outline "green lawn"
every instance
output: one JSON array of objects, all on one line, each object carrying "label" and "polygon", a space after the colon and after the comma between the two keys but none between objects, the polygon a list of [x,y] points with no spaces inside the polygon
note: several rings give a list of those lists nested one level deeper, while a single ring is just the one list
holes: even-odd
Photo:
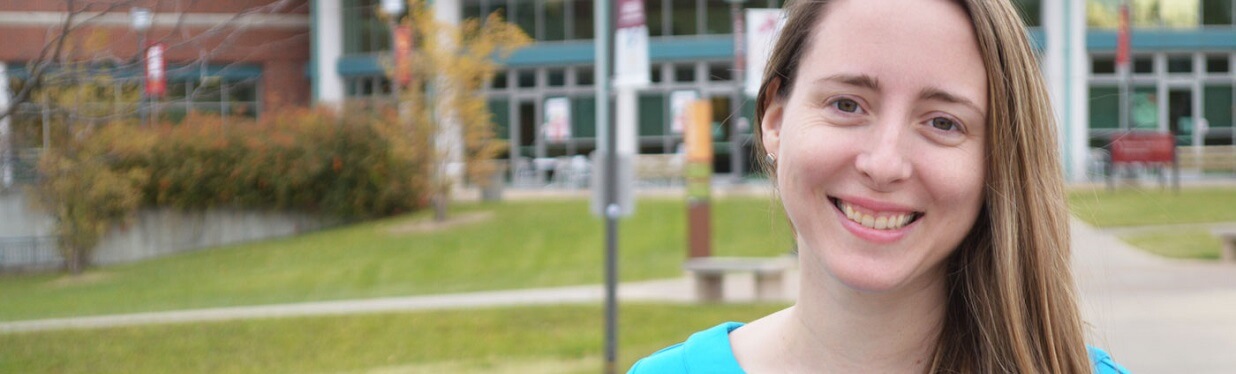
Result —
[{"label": "green lawn", "polygon": [[[1125,188],[1110,192],[1102,189],[1072,191],[1068,199],[1074,215],[1098,227],[1117,227],[1226,222],[1236,221],[1236,188],[1182,188],[1179,193],[1170,190]],[[1219,259],[1220,243],[1207,229],[1181,229],[1148,229],[1143,232],[1121,235],[1122,239],[1135,247],[1157,255],[1174,258],[1207,259]]]},{"label": "green lawn", "polygon": [[[390,372],[581,373],[601,372],[603,356],[603,315],[600,306],[548,306],[473,310],[251,320],[102,329],[0,334],[0,373],[63,372],[120,373],[208,372],[215,373]],[[621,306],[619,366],[624,372],[634,361],[661,348],[685,339],[691,333],[727,321],[749,321],[785,307],[777,304],[686,306],[678,305],[638,304]]]},{"label": "green lawn", "polygon": [[[426,213],[355,225],[292,238],[199,251],[136,263],[95,269],[75,279],[56,274],[0,277],[0,321],[71,316],[246,305],[602,283],[603,223],[589,214],[587,199],[560,201],[523,201],[494,204],[456,205],[454,214],[487,213],[490,219],[433,232],[410,233],[400,229],[429,218]],[[635,216],[620,221],[621,277],[626,281],[679,276],[684,253],[685,202],[681,199],[650,199],[639,201]],[[770,197],[758,198],[732,198],[714,201],[714,253],[721,255],[774,256],[787,252],[792,238],[777,205]]]},{"label": "green lawn", "polygon": [[1122,188],[1112,192],[1101,189],[1072,191],[1069,195],[1069,201],[1073,214],[1079,218],[1099,227],[1135,226],[1148,225],[1221,222],[1236,221],[1236,188],[1182,188],[1179,193],[1155,188],[1139,189]]},{"label": "green lawn", "polygon": [[1125,235],[1120,238],[1134,246],[1160,256],[1178,258],[1216,260],[1220,258],[1221,242],[1207,230],[1191,229],[1184,230],[1158,231]]}]

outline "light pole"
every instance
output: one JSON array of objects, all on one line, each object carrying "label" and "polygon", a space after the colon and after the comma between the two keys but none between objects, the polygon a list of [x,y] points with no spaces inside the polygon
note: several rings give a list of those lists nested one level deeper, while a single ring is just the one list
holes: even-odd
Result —
[{"label": "light pole", "polygon": [[734,69],[733,78],[735,90],[733,102],[730,109],[736,114],[730,117],[730,141],[731,148],[730,153],[733,183],[741,183],[745,170],[742,141],[743,137],[741,124],[743,121],[744,93],[743,86],[745,79],[745,30],[742,6],[747,0],[726,0],[730,5],[732,18],[734,53]]},{"label": "light pole", "polygon": [[130,9],[130,13],[131,25],[138,37],[137,53],[138,55],[137,59],[141,67],[140,72],[143,72],[140,81],[140,95],[137,110],[139,114],[140,124],[144,125],[146,122],[146,115],[145,106],[147,100],[146,89],[146,77],[144,72],[146,65],[146,34],[152,23],[152,15],[149,9],[140,7],[135,7]]},{"label": "light pole", "polygon": [[406,9],[406,5],[403,0],[382,0],[380,5],[382,11],[387,17],[390,36],[389,46],[392,53],[396,52],[396,35],[395,35],[398,24],[398,20],[402,16]]}]

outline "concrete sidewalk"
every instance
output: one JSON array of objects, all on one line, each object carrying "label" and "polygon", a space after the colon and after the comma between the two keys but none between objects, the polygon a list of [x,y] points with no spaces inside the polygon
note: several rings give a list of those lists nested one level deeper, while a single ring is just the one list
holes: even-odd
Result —
[{"label": "concrete sidewalk", "polygon": [[1074,269],[1079,286],[1083,316],[1089,327],[1089,343],[1106,349],[1120,363],[1135,373],[1236,373],[1236,301],[1236,264],[1162,259],[1134,249],[1112,236],[1074,219],[1073,224]]},{"label": "concrete sidewalk", "polygon": [[[1236,265],[1162,259],[1134,249],[1109,234],[1073,219],[1074,269],[1079,286],[1081,306],[1088,329],[1088,343],[1106,349],[1120,363],[1135,373],[1229,373],[1236,372],[1236,302]],[[533,305],[600,303],[604,295],[601,285],[406,297],[222,308],[10,322],[0,324],[0,333],[75,328],[95,328],[159,323],[176,323],[254,318],[349,314]],[[629,283],[619,286],[620,302],[691,302],[693,284],[689,278]],[[730,276],[726,280],[727,299],[751,300],[755,292],[751,276]],[[797,295],[796,272],[787,277],[786,295]]]}]

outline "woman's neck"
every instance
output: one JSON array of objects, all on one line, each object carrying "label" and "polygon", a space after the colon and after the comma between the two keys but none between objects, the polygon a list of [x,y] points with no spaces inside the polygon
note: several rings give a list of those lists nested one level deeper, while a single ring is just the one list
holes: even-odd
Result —
[{"label": "woman's neck", "polygon": [[[736,356],[749,372],[786,372],[841,373],[860,372],[921,373],[930,365],[945,313],[946,297],[944,274],[924,276],[924,280],[893,291],[874,293],[857,291],[844,285],[821,270],[803,266],[799,298],[795,306],[757,321],[734,332],[732,343]],[[748,337],[742,331],[751,326]],[[774,342],[761,347],[761,343]]]}]

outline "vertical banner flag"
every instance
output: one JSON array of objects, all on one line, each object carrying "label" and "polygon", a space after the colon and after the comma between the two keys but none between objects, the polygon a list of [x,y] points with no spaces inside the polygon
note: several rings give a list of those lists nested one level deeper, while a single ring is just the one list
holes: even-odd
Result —
[{"label": "vertical banner flag", "polygon": [[545,111],[545,122],[542,127],[546,139],[551,142],[559,143],[567,141],[571,136],[571,124],[570,101],[564,97],[547,98],[544,105]]},{"label": "vertical banner flag", "polygon": [[1120,6],[1120,21],[1117,39],[1116,65],[1120,66],[1128,66],[1130,59],[1130,38],[1129,11],[1127,3]]},{"label": "vertical banner flag", "polygon": [[146,54],[145,74],[146,84],[146,95],[153,97],[161,97],[166,91],[165,61],[164,59],[165,45],[161,43],[153,43],[147,47]]},{"label": "vertical banner flag", "polygon": [[616,4],[617,8],[617,18],[614,42],[615,51],[614,70],[614,86],[619,87],[641,87],[650,84],[649,35],[645,20],[644,4],[642,0],[618,0]]},{"label": "vertical banner flag", "polygon": [[412,30],[410,26],[400,25],[394,31],[394,63],[396,71],[395,74],[395,83],[400,87],[406,86],[410,81],[412,72],[411,53],[413,46]]},{"label": "vertical banner flag", "polygon": [[780,9],[747,9],[745,15],[747,28],[746,33],[746,67],[745,94],[750,97],[757,97],[759,88],[762,82],[764,71],[772,48],[777,36],[785,22],[784,12]]},{"label": "vertical banner flag", "polygon": [[697,100],[699,95],[696,91],[691,90],[672,91],[670,96],[671,116],[671,130],[673,134],[682,134],[687,126],[688,116],[688,106],[693,102]]}]

